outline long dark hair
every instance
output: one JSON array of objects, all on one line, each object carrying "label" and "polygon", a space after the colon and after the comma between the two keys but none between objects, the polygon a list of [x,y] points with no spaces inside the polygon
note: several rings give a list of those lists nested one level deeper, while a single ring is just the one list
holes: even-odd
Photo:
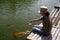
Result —
[{"label": "long dark hair", "polygon": [[48,16],[51,14],[48,12],[46,12],[45,15]]}]

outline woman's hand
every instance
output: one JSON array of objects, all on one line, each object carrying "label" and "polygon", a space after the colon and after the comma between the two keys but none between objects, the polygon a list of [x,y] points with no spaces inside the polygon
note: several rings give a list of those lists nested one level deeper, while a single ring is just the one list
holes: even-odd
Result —
[{"label": "woman's hand", "polygon": [[28,25],[32,25],[32,20],[29,20],[28,23]]},{"label": "woman's hand", "polygon": [[27,24],[30,25],[32,25],[32,23]]}]

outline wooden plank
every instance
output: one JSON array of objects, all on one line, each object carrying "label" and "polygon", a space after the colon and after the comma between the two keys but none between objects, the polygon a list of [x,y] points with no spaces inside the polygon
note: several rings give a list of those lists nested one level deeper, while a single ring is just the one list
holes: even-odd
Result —
[{"label": "wooden plank", "polygon": [[49,15],[52,16],[56,13],[58,9],[54,9],[56,10],[54,12]]},{"label": "wooden plank", "polygon": [[56,40],[60,40],[60,31],[59,33]]},{"label": "wooden plank", "polygon": [[51,18],[53,19],[51,19],[52,21],[55,16],[58,10],[57,8],[56,10],[53,14],[52,16],[51,14]]},{"label": "wooden plank", "polygon": [[58,24],[59,25],[58,29],[60,29],[60,20]]},{"label": "wooden plank", "polygon": [[38,34],[35,33],[32,37],[31,40],[35,39],[35,38]]},{"label": "wooden plank", "polygon": [[41,40],[41,36],[39,37],[38,38],[37,40]]},{"label": "wooden plank", "polygon": [[37,40],[40,36],[41,35],[37,35],[33,40]]},{"label": "wooden plank", "polygon": [[60,31],[60,29],[57,29],[56,33],[55,34],[52,39],[52,40],[56,40],[57,37]]},{"label": "wooden plank", "polygon": [[50,16],[52,16],[55,10],[55,8],[51,11]]},{"label": "wooden plank", "polygon": [[54,24],[60,13],[59,14],[60,11],[60,9],[56,14],[54,19],[52,21],[53,25]]},{"label": "wooden plank", "polygon": [[58,23],[59,26],[57,27],[55,26],[54,28],[60,29],[60,20]]},{"label": "wooden plank", "polygon": [[34,34],[32,31],[29,35],[28,37],[27,35],[27,39],[31,39],[31,38]]},{"label": "wooden plank", "polygon": [[55,23],[55,27],[57,25],[60,20],[60,13],[58,17],[58,18]]},{"label": "wooden plank", "polygon": [[[52,40],[56,40],[55,39],[57,36],[60,30],[60,29],[55,28],[57,29],[56,30],[54,34],[53,36],[52,34]],[[59,27],[60,25],[56,26]],[[51,40],[50,38],[49,40]]]}]

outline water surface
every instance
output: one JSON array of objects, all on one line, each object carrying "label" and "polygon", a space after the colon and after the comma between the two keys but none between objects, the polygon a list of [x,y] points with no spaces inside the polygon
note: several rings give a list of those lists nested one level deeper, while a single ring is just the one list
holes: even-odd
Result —
[{"label": "water surface", "polygon": [[[44,5],[47,6],[50,12],[54,6],[54,5],[56,5],[56,3],[60,2],[60,0],[0,0],[0,40],[25,40],[26,39],[26,35],[24,35],[23,37],[17,38],[14,37],[13,33],[15,33],[15,32],[25,31],[29,29],[30,30],[33,27],[28,25],[28,20],[33,19],[33,18],[37,18],[40,17],[40,14],[38,13],[38,10],[39,10],[40,6]],[[36,23],[35,24],[39,24],[39,22]],[[33,24],[34,24],[34,23]]]}]

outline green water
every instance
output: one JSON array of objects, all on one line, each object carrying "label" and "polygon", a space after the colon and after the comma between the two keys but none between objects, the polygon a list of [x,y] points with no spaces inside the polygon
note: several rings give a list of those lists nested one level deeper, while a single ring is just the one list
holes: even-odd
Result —
[{"label": "green water", "polygon": [[[40,17],[40,13],[39,15],[38,11],[40,7],[40,6],[45,5],[47,6],[50,11],[51,11],[55,4],[59,2],[60,0],[0,0],[0,40],[25,40],[27,35],[25,35],[19,38],[15,38],[13,34],[13,33],[18,32],[29,30],[31,29],[33,25],[31,26],[28,25],[28,20],[35,18]],[[37,23],[32,23],[35,24],[39,24],[39,22],[35,22]]]}]

